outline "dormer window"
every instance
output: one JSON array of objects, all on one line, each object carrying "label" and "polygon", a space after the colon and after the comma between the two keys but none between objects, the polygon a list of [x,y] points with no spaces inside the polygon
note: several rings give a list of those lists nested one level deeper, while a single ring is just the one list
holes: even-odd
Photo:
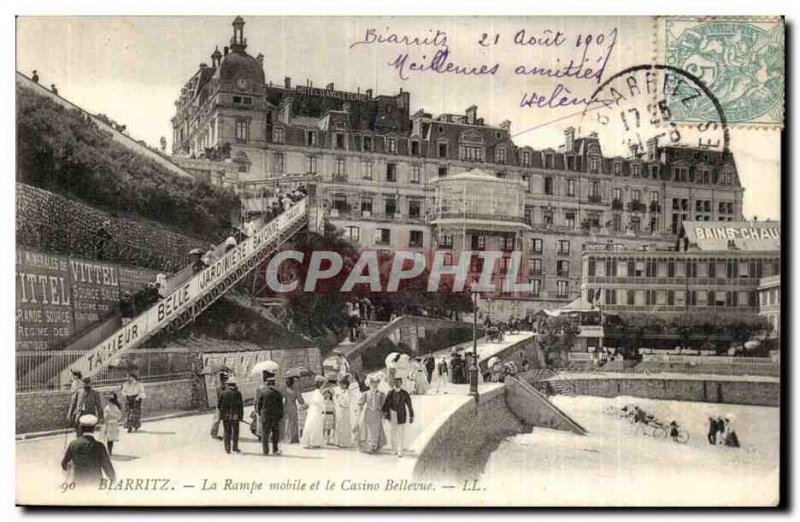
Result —
[{"label": "dormer window", "polygon": [[599,157],[595,156],[590,156],[589,159],[589,172],[594,173],[600,172],[599,171]]},{"label": "dormer window", "polygon": [[641,176],[641,165],[637,163],[632,165],[632,176],[636,178],[642,177]]},{"label": "dormer window", "polygon": [[344,149],[345,147],[345,135],[342,133],[337,133],[335,136],[335,145],[337,149]]},{"label": "dormer window", "polygon": [[685,167],[673,167],[673,180],[680,182],[686,182],[688,177],[688,169]]},{"label": "dormer window", "polygon": [[392,154],[396,154],[397,152],[397,140],[394,138],[388,138],[387,141],[387,152]]},{"label": "dormer window", "polygon": [[482,146],[464,145],[459,145],[460,157],[461,161],[472,161],[483,162],[483,157],[484,149]]},{"label": "dormer window", "polygon": [[622,169],[621,170],[622,165],[619,161],[615,161],[613,164],[613,173],[616,177],[617,176],[621,175]]},{"label": "dormer window", "polygon": [[366,152],[371,152],[373,149],[373,138],[370,136],[364,136],[363,139],[363,148],[362,150]]},{"label": "dormer window", "polygon": [[727,169],[725,169],[722,173],[721,179],[721,183],[727,185],[732,185],[734,182],[734,176],[732,171]]},{"label": "dormer window", "polygon": [[526,150],[527,151],[522,151],[521,156],[521,162],[522,166],[527,167],[531,166],[531,152]]},{"label": "dormer window", "polygon": [[283,143],[285,139],[285,133],[284,128],[280,127],[276,127],[274,128],[273,129],[273,142],[278,143]]},{"label": "dormer window", "polygon": [[419,156],[420,154],[420,142],[418,141],[412,141],[411,144],[411,155],[414,156]]},{"label": "dormer window", "polygon": [[554,154],[550,153],[545,153],[544,156],[544,165],[546,169],[553,169],[554,167]]},{"label": "dormer window", "polygon": [[503,146],[502,148],[496,148],[495,151],[495,162],[498,163],[504,164],[506,161],[506,150]]},{"label": "dormer window", "polygon": [[445,142],[440,142],[438,145],[438,157],[443,158],[447,158],[448,156],[448,144]]},{"label": "dormer window", "polygon": [[659,169],[658,165],[650,165],[649,169],[650,171],[650,177],[653,179],[658,179],[659,175]]}]

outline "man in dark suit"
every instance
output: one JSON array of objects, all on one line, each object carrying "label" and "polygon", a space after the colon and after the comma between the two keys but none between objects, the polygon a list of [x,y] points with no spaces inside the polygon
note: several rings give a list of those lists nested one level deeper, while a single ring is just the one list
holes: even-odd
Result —
[{"label": "man in dark suit", "polygon": [[436,368],[436,363],[432,355],[428,354],[425,359],[425,367],[428,384],[432,383],[433,374]]},{"label": "man in dark suit", "polygon": [[96,416],[102,424],[103,420],[103,410],[101,398],[99,393],[91,388],[91,380],[88,376],[83,379],[83,387],[77,390],[72,394],[67,415],[67,420],[69,424],[75,428],[77,437],[81,437],[81,426],[79,422],[80,417],[84,415],[89,414]]},{"label": "man in dark suit", "polygon": [[231,449],[235,452],[241,452],[238,446],[239,438],[239,423],[243,418],[243,400],[241,392],[237,388],[235,377],[230,377],[227,382],[227,389],[220,394],[219,404],[220,417],[223,423],[224,433],[224,445],[226,453],[231,453]]},{"label": "man in dark suit", "polygon": [[102,443],[95,440],[93,433],[98,420],[96,416],[88,414],[80,417],[78,421],[81,428],[82,434],[70,443],[61,462],[62,470],[67,471],[72,466],[73,481],[80,486],[99,486],[104,472],[109,481],[114,482],[116,477],[114,469],[106,449]]},{"label": "man in dark suit", "polygon": [[219,401],[222,393],[225,389],[228,376],[224,371],[219,374],[219,383],[216,391],[217,401],[217,407],[215,411],[210,432],[212,438],[218,440],[223,439],[219,435],[219,425],[221,421],[219,406]]},{"label": "man in dark suit", "polygon": [[280,437],[280,422],[284,415],[283,400],[283,396],[275,387],[276,382],[274,375],[268,372],[264,372],[264,383],[257,391],[255,407],[259,414],[259,418],[262,429],[262,450],[264,455],[269,455],[269,444],[271,439],[273,454],[280,455],[278,444]]},{"label": "man in dark suit", "polygon": [[410,396],[406,390],[402,389],[402,378],[395,378],[393,389],[389,391],[384,402],[382,410],[386,418],[390,423],[390,436],[392,447],[398,457],[402,457],[405,426],[406,422],[413,425],[414,413]]}]

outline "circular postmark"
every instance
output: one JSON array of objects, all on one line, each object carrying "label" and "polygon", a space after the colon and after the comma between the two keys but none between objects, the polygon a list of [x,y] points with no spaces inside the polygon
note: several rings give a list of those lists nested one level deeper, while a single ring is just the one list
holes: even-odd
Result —
[{"label": "circular postmark", "polygon": [[[666,63],[696,76],[713,92],[725,111],[729,122],[747,122],[758,118],[772,111],[782,112],[782,104],[784,88],[784,43],[783,24],[762,28],[757,25],[734,20],[716,20],[694,25],[673,37],[671,31],[667,30]],[[675,107],[674,118],[679,121],[693,122],[706,120],[714,115],[715,108],[705,100],[698,99]]]},{"label": "circular postmark", "polygon": [[[612,141],[603,144],[605,151],[611,155],[639,154],[649,149],[648,144],[654,138],[659,146],[670,145],[725,152],[729,150],[730,136],[726,116],[722,106],[712,92],[697,76],[673,66],[661,64],[645,64],[631,67],[616,73],[600,85],[594,92],[582,115],[581,133],[594,132]],[[675,117],[679,107],[700,103],[714,108],[707,112],[708,117],[687,125]]]}]

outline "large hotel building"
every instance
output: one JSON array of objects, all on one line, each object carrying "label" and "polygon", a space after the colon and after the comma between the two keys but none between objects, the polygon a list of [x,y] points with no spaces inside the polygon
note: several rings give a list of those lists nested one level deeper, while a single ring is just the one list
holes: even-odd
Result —
[{"label": "large hotel building", "polygon": [[586,246],[609,242],[627,249],[674,247],[683,222],[742,221],[742,188],[732,154],[699,149],[661,146],[654,140],[628,157],[604,157],[597,135],[576,136],[573,129],[565,129],[563,144],[541,150],[515,144],[510,135],[511,121],[486,122],[473,105],[460,114],[431,115],[420,108],[412,111],[410,93],[376,94],[371,90],[337,91],[332,83],[318,89],[309,81],[295,86],[289,76],[277,82],[266,80],[263,55],[248,55],[243,19],[236,17],[229,45],[215,50],[182,87],[173,119],[173,158],[180,166],[210,181],[234,186],[243,195],[246,212],[258,212],[263,204],[262,191],[279,183],[304,182],[329,221],[367,249],[451,250],[455,259],[461,250],[494,250],[508,253],[497,264],[498,279],[506,278],[512,250],[524,252],[520,281],[532,284],[532,290],[495,300],[499,314],[561,306],[581,296],[581,259]]}]

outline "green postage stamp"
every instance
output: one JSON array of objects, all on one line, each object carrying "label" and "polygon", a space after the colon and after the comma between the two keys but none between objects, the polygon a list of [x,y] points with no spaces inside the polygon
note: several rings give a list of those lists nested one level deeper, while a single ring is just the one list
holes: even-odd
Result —
[{"label": "green postage stamp", "polygon": [[[709,89],[719,103],[729,124],[783,125],[785,72],[784,49],[784,22],[782,18],[753,17],[724,18],[720,17],[662,17],[659,26],[661,36],[659,54],[664,63],[695,76]],[[706,121],[716,110],[707,97],[698,97],[696,101],[677,100],[669,105],[676,121],[689,123]]]}]

